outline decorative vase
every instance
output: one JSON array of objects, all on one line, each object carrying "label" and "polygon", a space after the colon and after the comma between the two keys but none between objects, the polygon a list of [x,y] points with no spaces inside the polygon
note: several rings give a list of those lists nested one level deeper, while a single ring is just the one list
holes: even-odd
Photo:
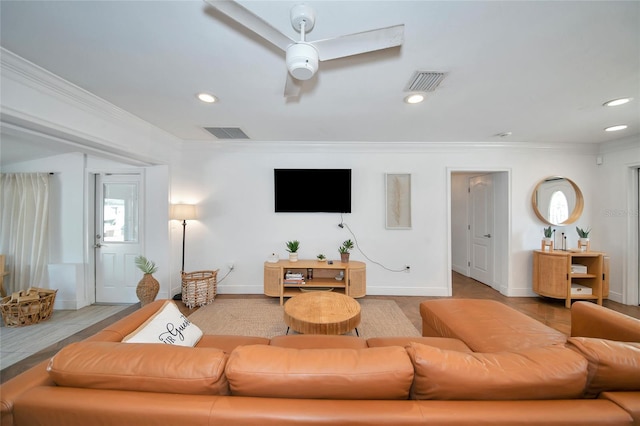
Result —
[{"label": "decorative vase", "polygon": [[298,260],[298,253],[289,253],[289,261],[292,262],[297,262]]},{"label": "decorative vase", "polygon": [[343,263],[348,263],[349,261],[350,253],[340,253],[341,261]]},{"label": "decorative vase", "polygon": [[141,303],[141,306],[144,306],[154,301],[159,291],[159,282],[150,274],[144,274],[143,278],[139,282],[137,286],[136,291],[137,296]]}]

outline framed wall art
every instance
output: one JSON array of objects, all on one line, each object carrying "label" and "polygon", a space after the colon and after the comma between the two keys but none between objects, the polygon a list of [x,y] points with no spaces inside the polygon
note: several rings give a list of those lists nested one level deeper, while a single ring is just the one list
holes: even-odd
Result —
[{"label": "framed wall art", "polygon": [[411,229],[411,174],[407,173],[387,173],[385,176],[386,206],[386,229]]}]

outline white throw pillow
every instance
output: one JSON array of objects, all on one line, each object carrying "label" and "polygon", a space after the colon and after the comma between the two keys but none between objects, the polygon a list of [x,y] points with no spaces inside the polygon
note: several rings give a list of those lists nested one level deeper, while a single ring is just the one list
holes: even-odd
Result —
[{"label": "white throw pillow", "polygon": [[173,301],[167,300],[163,306],[158,311],[135,330],[124,338],[121,342],[130,343],[163,343],[173,345],[194,347],[203,335],[202,330],[194,324],[189,321],[187,317],[182,314]]}]

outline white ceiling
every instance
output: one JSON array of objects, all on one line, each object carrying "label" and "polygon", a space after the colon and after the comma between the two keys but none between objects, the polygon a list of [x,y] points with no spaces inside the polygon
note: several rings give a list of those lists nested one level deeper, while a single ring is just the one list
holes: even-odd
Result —
[{"label": "white ceiling", "polygon": [[[283,53],[251,32],[227,19],[199,0],[170,1],[0,1],[1,44],[5,48],[182,139],[187,140],[216,140],[203,127],[239,127],[254,141],[318,141],[417,142],[598,143],[639,134],[640,125],[640,1],[309,1],[318,14],[315,27],[307,38],[315,40],[404,23],[406,36],[402,47],[321,63],[319,73],[306,85],[299,100],[286,100],[283,96],[286,68]],[[299,1],[244,1],[240,3],[292,38],[298,38],[289,21],[289,9]],[[403,102],[405,86],[415,70],[448,72],[443,82],[422,104],[410,105]],[[615,108],[603,108],[604,101],[625,96],[636,98],[629,104]],[[205,90],[220,98],[217,104],[203,104],[194,97]],[[622,132],[604,133],[604,127],[624,123],[630,127]],[[508,139],[495,135],[512,131]]]}]

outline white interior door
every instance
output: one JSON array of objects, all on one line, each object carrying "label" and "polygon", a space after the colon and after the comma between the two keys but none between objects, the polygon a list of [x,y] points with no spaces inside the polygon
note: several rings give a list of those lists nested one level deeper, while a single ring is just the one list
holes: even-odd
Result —
[{"label": "white interior door", "polygon": [[493,247],[493,225],[494,221],[493,202],[494,192],[492,175],[487,174],[469,178],[470,210],[469,208],[470,252],[470,276],[474,279],[493,287],[493,266],[494,262]]},{"label": "white interior door", "polygon": [[141,209],[141,184],[142,180],[140,174],[97,174],[95,184],[96,199],[95,220],[95,239],[94,243],[95,257],[95,271],[96,303],[134,303],[138,301],[136,294],[136,286],[142,275],[136,268],[134,260],[141,252],[142,229],[140,225]]}]

